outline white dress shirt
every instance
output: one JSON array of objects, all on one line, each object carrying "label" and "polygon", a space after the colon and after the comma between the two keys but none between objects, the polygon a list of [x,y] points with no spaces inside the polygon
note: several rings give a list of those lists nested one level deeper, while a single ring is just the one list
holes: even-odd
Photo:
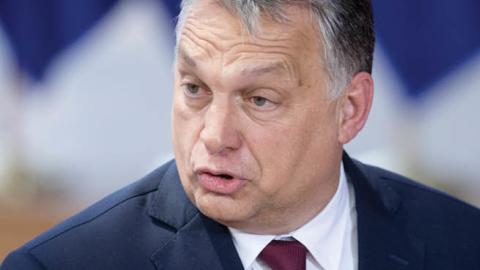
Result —
[{"label": "white dress shirt", "polygon": [[306,270],[356,270],[358,266],[356,214],[353,187],[347,181],[342,163],[340,170],[340,177],[338,186],[336,192],[331,200],[327,205],[320,213],[307,223],[298,229],[286,235],[259,235],[246,233],[233,228],[229,228],[233,239],[234,244],[245,270],[266,270],[270,268],[257,258],[260,253],[271,240],[290,240],[295,239],[304,245],[308,250],[306,265]]}]

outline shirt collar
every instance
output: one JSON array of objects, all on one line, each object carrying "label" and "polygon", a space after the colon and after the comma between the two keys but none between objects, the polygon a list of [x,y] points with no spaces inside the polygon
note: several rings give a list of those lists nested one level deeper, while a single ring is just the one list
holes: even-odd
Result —
[{"label": "shirt collar", "polygon": [[248,270],[254,262],[260,253],[275,237],[275,235],[261,235],[246,233],[242,231],[233,228],[229,228],[230,232],[231,232],[234,244],[244,268],[244,269]]},{"label": "shirt collar", "polygon": [[233,241],[243,265],[245,269],[249,269],[265,246],[274,239],[278,239],[291,236],[303,244],[308,250],[313,259],[325,269],[338,269],[340,263],[343,244],[349,216],[349,195],[348,186],[344,170],[341,163],[339,183],[335,194],[325,208],[310,221],[298,229],[286,235],[261,235],[246,233],[233,228],[229,228],[232,235]]},{"label": "shirt collar", "polygon": [[305,246],[315,261],[325,269],[339,269],[341,258],[342,250],[347,228],[348,220],[350,216],[349,207],[349,195],[348,186],[342,164],[341,166],[339,182],[336,193],[324,209],[315,217],[297,230],[290,234]]}]

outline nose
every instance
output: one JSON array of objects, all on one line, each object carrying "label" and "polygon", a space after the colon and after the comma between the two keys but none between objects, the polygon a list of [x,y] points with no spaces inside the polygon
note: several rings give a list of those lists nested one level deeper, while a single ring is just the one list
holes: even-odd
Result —
[{"label": "nose", "polygon": [[201,131],[200,138],[210,155],[224,155],[241,147],[242,142],[238,127],[239,123],[236,119],[233,105],[212,103],[205,113],[204,124],[203,130]]}]

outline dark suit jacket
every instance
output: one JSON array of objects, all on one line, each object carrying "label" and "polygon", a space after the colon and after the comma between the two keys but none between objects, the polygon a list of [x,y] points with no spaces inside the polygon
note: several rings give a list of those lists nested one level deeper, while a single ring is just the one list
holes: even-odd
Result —
[{"label": "dark suit jacket", "polygon": [[[141,180],[113,194],[41,235],[9,255],[0,270],[57,269],[91,269],[130,269],[231,270],[243,269],[227,228],[203,215],[187,199],[180,183],[175,163],[170,161]],[[375,270],[426,269],[437,270],[480,269],[480,211],[458,200],[390,172],[354,161],[345,154],[344,165],[348,179],[354,185],[358,222],[359,270]]]}]

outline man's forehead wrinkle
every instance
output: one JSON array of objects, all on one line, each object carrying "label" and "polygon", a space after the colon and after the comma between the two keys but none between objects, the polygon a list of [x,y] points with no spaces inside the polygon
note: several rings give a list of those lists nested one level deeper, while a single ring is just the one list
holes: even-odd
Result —
[{"label": "man's forehead wrinkle", "polygon": [[[301,42],[297,43],[302,45],[302,47],[307,46],[312,46],[310,45],[316,46],[317,40],[318,39],[314,39],[314,43],[316,44],[312,44],[312,41],[311,34],[306,31],[296,31],[286,35],[284,34],[286,33],[279,33],[275,35],[271,34],[269,36],[263,35],[259,35],[254,37],[259,43],[263,42],[271,44],[280,43],[292,45],[292,40],[301,40]],[[274,45],[265,45],[268,46],[276,46]],[[287,46],[284,47],[287,48]]]},{"label": "man's forehead wrinkle", "polygon": [[182,62],[188,65],[192,68],[197,68],[202,61],[207,59],[211,57],[211,52],[203,46],[198,46],[196,42],[191,39],[190,37],[184,36],[181,40],[179,44],[178,54],[177,59],[182,60]]},{"label": "man's forehead wrinkle", "polygon": [[290,60],[294,59],[293,55],[290,54],[291,49],[289,46],[277,44],[278,45],[272,44],[263,44],[255,42],[250,42],[246,41],[244,42],[238,42],[230,45],[228,49],[224,52],[227,54],[231,54],[233,55],[250,53],[255,54],[255,53],[262,54],[277,54],[280,56],[285,57]]},{"label": "man's forehead wrinkle", "polygon": [[250,59],[258,61],[261,57],[267,61],[281,63],[283,68],[292,79],[297,78],[299,74],[295,57],[291,54],[291,50],[287,46],[279,45],[266,45],[255,43],[238,43],[231,46],[226,54],[224,58],[224,65],[227,66],[238,61],[246,59]]},{"label": "man's forehead wrinkle", "polygon": [[[272,31],[271,29],[263,29],[261,33],[250,35],[245,36],[245,40],[231,45],[230,46],[229,50],[233,50],[239,46],[249,46],[256,47],[262,49],[267,49],[267,50],[271,48],[275,49],[288,51],[292,50],[294,51],[302,49],[306,46],[317,46],[317,39],[312,40],[311,36],[310,29],[294,30],[288,29],[284,29]],[[301,42],[295,42],[295,40],[301,40]]]},{"label": "man's forehead wrinkle", "polygon": [[286,70],[284,64],[280,62],[274,62],[272,63],[262,64],[254,66],[247,66],[243,68],[242,67],[241,74],[244,75],[252,75],[259,76],[265,74],[279,72],[277,71],[283,72]]},{"label": "man's forehead wrinkle", "polygon": [[[240,52],[234,53],[232,57],[224,57],[225,61],[222,63],[227,66],[241,60],[249,59],[256,60],[263,58],[271,61],[282,62],[287,66],[288,66],[294,61],[292,56],[282,51],[259,51],[254,49],[252,50],[243,50]],[[228,56],[231,54],[226,54]]]},{"label": "man's forehead wrinkle", "polygon": [[218,45],[211,41],[210,39],[203,36],[201,28],[192,24],[186,24],[182,32],[182,37],[189,39],[195,46],[195,47],[203,49],[209,56],[213,56],[211,51],[214,50],[220,51],[221,49]]},{"label": "man's forehead wrinkle", "polygon": [[[237,19],[231,20],[229,18],[216,13],[218,8],[213,7],[219,5],[212,1],[209,5],[213,5],[212,7],[203,9],[201,10],[197,10],[188,16],[186,20],[186,24],[190,24],[196,29],[203,34],[204,33],[218,40],[227,40],[233,37],[238,37],[242,32],[241,24]],[[223,10],[225,8],[219,7]]]},{"label": "man's forehead wrinkle", "polygon": [[[237,63],[241,66],[243,66],[240,71],[240,75],[245,76],[259,76],[265,75],[274,74],[280,78],[295,82],[300,81],[299,74],[296,69],[294,65],[283,57],[279,59],[278,58],[274,60],[270,57],[266,57],[258,54],[258,52],[252,52],[248,55],[242,54],[237,56],[235,59],[231,59],[230,64]],[[224,63],[225,67],[229,67],[228,63]],[[243,64],[244,60],[250,63]]]}]

